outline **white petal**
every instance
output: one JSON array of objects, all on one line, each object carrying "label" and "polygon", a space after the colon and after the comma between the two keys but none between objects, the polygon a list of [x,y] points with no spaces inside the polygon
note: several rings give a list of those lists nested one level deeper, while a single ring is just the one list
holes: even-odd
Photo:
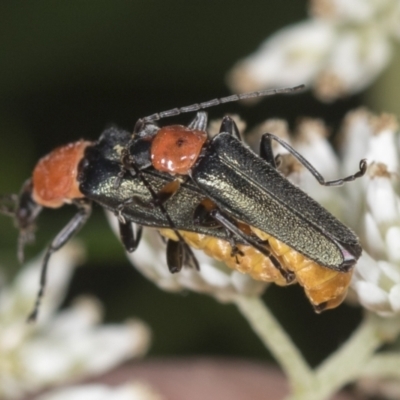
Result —
[{"label": "white petal", "polygon": [[375,162],[385,164],[389,172],[396,172],[399,164],[398,159],[398,148],[396,145],[396,133],[398,129],[397,119],[392,115],[388,114],[384,114],[380,116],[373,118],[371,122],[374,128],[374,135],[371,136],[369,144],[369,149],[366,155],[369,163]]},{"label": "white petal", "polygon": [[356,283],[360,280],[366,281],[378,286],[382,274],[376,261],[364,250],[361,256],[356,265],[355,273],[353,276],[353,282],[351,283]]},{"label": "white petal", "polygon": [[397,313],[400,313],[400,284],[396,284],[398,285],[393,286],[389,293],[389,300],[391,304],[393,311]]},{"label": "white petal", "polygon": [[[64,298],[74,267],[81,262],[84,256],[84,251],[81,245],[75,240],[52,255],[49,262],[47,278],[46,290],[40,310],[39,317],[33,329],[37,329],[46,323],[46,322],[59,306]],[[40,273],[42,265],[43,254],[26,265],[16,278],[12,286],[2,291],[0,295],[0,313],[1,317],[6,319],[13,318],[18,318],[21,323],[25,323],[28,313],[32,310],[39,288]]]},{"label": "white petal", "polygon": [[400,263],[400,227],[396,226],[392,226],[394,227],[390,227],[386,233],[386,239],[387,253],[389,261],[393,262],[394,263]]},{"label": "white petal", "polygon": [[[312,119],[304,119],[299,125],[297,129],[298,135],[296,136],[295,147],[304,158],[323,176],[325,180],[332,180],[340,177],[339,170],[339,162],[336,155],[327,139],[328,131],[324,124],[320,120]],[[334,213],[339,210],[338,204],[341,203],[340,196],[340,191],[336,188],[328,188],[320,185],[313,175],[304,167],[302,166],[298,184],[304,191],[312,196],[317,201]]]},{"label": "white petal", "polygon": [[39,388],[51,384],[61,382],[69,377],[70,372],[73,368],[74,362],[67,348],[63,347],[61,343],[44,339],[30,342],[25,344],[21,350],[19,356],[21,364],[21,370],[25,372],[25,380],[32,383]]},{"label": "white petal", "polygon": [[320,69],[329,50],[334,40],[334,30],[329,24],[319,21],[312,20],[296,24],[279,31],[261,45],[258,51],[237,65],[230,74],[229,80],[234,92],[241,91],[248,91],[271,87],[290,86],[309,83]]},{"label": "white petal", "polygon": [[201,263],[201,274],[204,280],[209,284],[214,286],[217,288],[224,288],[230,285],[231,281],[230,282],[230,277],[227,273],[222,271],[214,266],[215,265]]},{"label": "white petal", "polygon": [[377,286],[371,283],[367,282],[359,281],[353,287],[356,291],[358,295],[360,303],[366,308],[372,311],[379,312],[391,312],[391,306],[390,306],[388,294]]},{"label": "white petal", "polygon": [[340,23],[349,22],[355,22],[359,23],[364,22],[369,22],[370,19],[374,17],[379,7],[372,1],[367,2],[363,0],[312,0],[310,10],[315,17],[330,19]]},{"label": "white petal", "polygon": [[[368,149],[370,137],[373,133],[373,128],[371,124],[371,115],[365,108],[360,108],[347,114],[342,125],[340,140],[340,153],[342,157],[341,172],[341,176],[348,176],[355,173],[358,169],[360,160],[364,158]],[[343,188],[348,197],[345,212],[346,217],[349,221],[350,226],[356,227],[360,226],[361,214],[364,210],[365,196],[365,189],[366,185],[363,179],[357,179],[356,181],[346,184]]]},{"label": "white petal", "polygon": [[358,92],[368,86],[387,65],[391,57],[391,46],[385,34],[379,30],[372,29],[356,31],[356,29],[339,31],[335,45],[331,49],[330,59],[325,66],[315,84],[316,93],[319,98],[326,101],[330,101],[338,97]]},{"label": "white petal", "polygon": [[146,351],[149,345],[150,337],[149,330],[143,323],[132,322],[125,325],[108,325],[87,331],[71,333],[67,331],[63,338],[60,334],[57,338],[43,336],[26,343],[20,351],[20,357],[26,376],[39,387],[49,384],[53,384],[68,379],[102,373],[114,367],[124,361],[135,356],[140,356]]},{"label": "white petal", "polygon": [[397,196],[389,178],[385,177],[376,177],[369,180],[367,191],[367,203],[372,216],[380,227],[385,229],[392,225],[394,221],[398,221],[400,218],[397,206]]},{"label": "white petal", "polygon": [[20,318],[15,319],[7,321],[5,320],[0,322],[0,353],[10,352],[11,353],[22,346],[24,342],[32,333],[34,329],[25,322]]},{"label": "white petal", "polygon": [[[338,178],[339,173],[338,168],[339,163],[331,145],[328,141],[327,138],[329,134],[327,128],[320,120],[314,119],[304,119],[299,125],[297,129],[299,133],[296,138],[295,147],[324,177],[327,180]],[[313,177],[314,182],[317,184],[319,183]]]},{"label": "white petal", "polygon": [[400,269],[396,266],[395,265],[385,261],[380,260],[379,262],[378,260],[378,265],[381,270],[384,274],[381,278],[381,282],[380,280],[379,285],[382,289],[389,291],[390,289],[393,285],[393,283],[400,283]]},{"label": "white petal", "polygon": [[250,296],[258,295],[262,295],[266,288],[266,282],[257,281],[253,280],[250,276],[236,271],[234,271],[232,275],[232,280],[233,284],[237,291],[239,293]]},{"label": "white petal", "polygon": [[[369,142],[373,132],[373,128],[371,122],[371,114],[364,108],[360,108],[346,114],[342,127],[340,152],[342,157],[342,166],[344,175],[348,175],[352,174],[359,161],[365,157],[369,147]],[[352,183],[351,187],[355,187]]]},{"label": "white petal", "polygon": [[95,374],[100,374],[135,356],[142,356],[148,349],[150,342],[150,336],[149,329],[142,323],[137,321],[129,323],[125,326],[112,325],[108,325],[100,327],[90,334],[77,336],[70,339],[68,344],[70,353],[75,353],[76,359],[80,361],[81,366],[86,373]]},{"label": "white petal", "polygon": [[365,246],[368,251],[371,255],[377,259],[384,257],[386,252],[386,247],[380,231],[376,221],[369,212],[366,212],[364,216],[364,236]]},{"label": "white petal", "polygon": [[74,301],[72,307],[62,311],[58,314],[55,317],[51,322],[46,330],[46,334],[52,336],[64,336],[87,330],[96,324],[100,322],[102,315],[102,311],[101,306],[98,301],[90,297],[82,297]]}]

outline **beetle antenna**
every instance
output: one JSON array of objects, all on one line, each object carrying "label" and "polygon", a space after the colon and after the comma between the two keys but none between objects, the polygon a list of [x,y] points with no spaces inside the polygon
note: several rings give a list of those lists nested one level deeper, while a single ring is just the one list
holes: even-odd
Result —
[{"label": "beetle antenna", "polygon": [[300,91],[304,89],[306,85],[299,85],[294,87],[274,89],[269,89],[258,91],[251,92],[240,94],[235,94],[228,96],[190,105],[185,107],[175,108],[165,111],[153,114],[142,119],[143,122],[147,123],[156,121],[165,118],[179,115],[185,113],[193,112],[201,110],[223,104],[236,101],[260,97],[269,96],[280,94],[290,93]]}]

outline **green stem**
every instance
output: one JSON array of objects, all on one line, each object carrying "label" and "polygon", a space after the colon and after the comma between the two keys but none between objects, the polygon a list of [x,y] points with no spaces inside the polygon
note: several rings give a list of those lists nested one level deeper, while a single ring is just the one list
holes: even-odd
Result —
[{"label": "green stem", "polygon": [[286,400],[323,400],[329,398],[337,391],[345,385],[362,376],[375,376],[396,377],[400,376],[400,355],[388,354],[372,357],[376,350],[384,343],[393,340],[400,331],[400,322],[395,324],[393,320],[383,319],[368,313],[362,323],[344,344],[333,354],[324,361],[315,371],[311,370],[301,354],[275,318],[259,297],[238,296],[234,301],[242,314],[248,321],[254,331],[277,360],[289,380],[292,390],[292,395]]},{"label": "green stem", "polygon": [[351,382],[360,377],[377,349],[384,343],[392,340],[398,335],[399,329],[399,324],[393,323],[393,320],[380,318],[372,314],[367,314],[364,320],[361,324],[346,342],[334,353],[323,362],[315,371],[315,378],[316,385],[312,388],[310,388],[310,392],[305,394],[294,393],[294,395],[287,400],[321,400],[329,398],[336,392],[346,384]]},{"label": "green stem", "polygon": [[400,371],[400,356],[379,356],[372,358],[375,351],[384,343],[393,339],[399,333],[399,327],[371,314],[367,315],[363,322],[345,343],[333,354],[329,357],[314,371],[310,369],[303,357],[296,347],[266,306],[259,297],[251,297],[239,296],[234,300],[237,306],[252,328],[276,359],[285,373],[292,389],[292,395],[286,400],[323,400],[329,398],[346,384],[369,372],[375,374],[375,370],[388,375],[393,369]]},{"label": "green stem", "polygon": [[393,378],[400,379],[400,353],[383,353],[375,356],[366,364],[361,373],[362,377],[385,378]]},{"label": "green stem", "polygon": [[307,392],[309,387],[314,385],[314,379],[312,371],[290,338],[286,333],[272,314],[259,297],[253,297],[239,296],[235,299],[235,303],[254,331],[259,337],[264,344],[270,351],[283,369],[288,378],[293,391],[298,393]]},{"label": "green stem", "polygon": [[346,342],[334,353],[323,362],[316,370],[316,376],[318,383],[316,398],[324,399],[329,397],[346,384],[351,382],[360,376],[361,371],[370,358],[374,353],[383,343],[382,337],[379,332],[379,326],[376,318],[369,315],[361,324]]}]

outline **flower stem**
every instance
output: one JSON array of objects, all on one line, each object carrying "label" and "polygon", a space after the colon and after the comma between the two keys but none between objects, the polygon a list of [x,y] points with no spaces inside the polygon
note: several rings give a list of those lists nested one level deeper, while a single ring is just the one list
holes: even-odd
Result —
[{"label": "flower stem", "polygon": [[371,374],[375,375],[394,376],[392,370],[400,370],[400,356],[377,356],[373,358],[375,351],[384,343],[396,337],[399,331],[399,327],[371,314],[366,315],[365,319],[347,341],[333,354],[324,361],[315,371],[311,370],[301,354],[292,341],[259,297],[238,296],[234,301],[242,314],[248,321],[252,328],[276,359],[288,378],[292,391],[287,400],[323,400],[329,398],[339,389],[363,375]]},{"label": "flower stem", "polygon": [[259,337],[264,344],[270,351],[283,369],[288,378],[293,391],[296,392],[308,392],[307,388],[313,385],[314,378],[312,371],[295,345],[266,306],[259,297],[253,297],[239,296],[235,299],[235,303],[243,315],[248,321],[254,331]]},{"label": "flower stem", "polygon": [[400,354],[386,353],[388,354],[380,354],[373,357],[365,366],[362,371],[362,377],[385,378],[393,378],[400,379]]},{"label": "flower stem", "polygon": [[346,384],[351,382],[360,376],[361,371],[369,359],[382,344],[383,338],[380,334],[376,318],[370,317],[365,318],[361,324],[351,336],[344,345],[329,357],[317,368],[315,372],[318,384],[313,393],[313,398],[320,399],[325,399],[329,397]]}]

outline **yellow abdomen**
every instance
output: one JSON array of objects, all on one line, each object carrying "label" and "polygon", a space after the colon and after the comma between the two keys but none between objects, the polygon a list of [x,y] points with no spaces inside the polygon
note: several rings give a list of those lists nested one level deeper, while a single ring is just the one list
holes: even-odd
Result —
[{"label": "yellow abdomen", "polygon": [[[252,232],[259,238],[266,242],[266,247],[279,262],[283,269],[294,273],[299,284],[304,287],[305,293],[317,312],[337,307],[345,298],[351,279],[353,271],[341,272],[324,267],[314,262],[268,234],[250,226]],[[204,251],[208,256],[225,263],[228,267],[249,275],[254,279],[267,282],[273,282],[283,287],[288,284],[269,258],[251,246],[240,244],[236,245],[243,255],[232,255],[232,247],[227,241],[210,236],[186,231],[179,231],[186,243],[196,249]],[[174,231],[169,229],[159,229],[162,235],[173,240],[177,240]]]}]

